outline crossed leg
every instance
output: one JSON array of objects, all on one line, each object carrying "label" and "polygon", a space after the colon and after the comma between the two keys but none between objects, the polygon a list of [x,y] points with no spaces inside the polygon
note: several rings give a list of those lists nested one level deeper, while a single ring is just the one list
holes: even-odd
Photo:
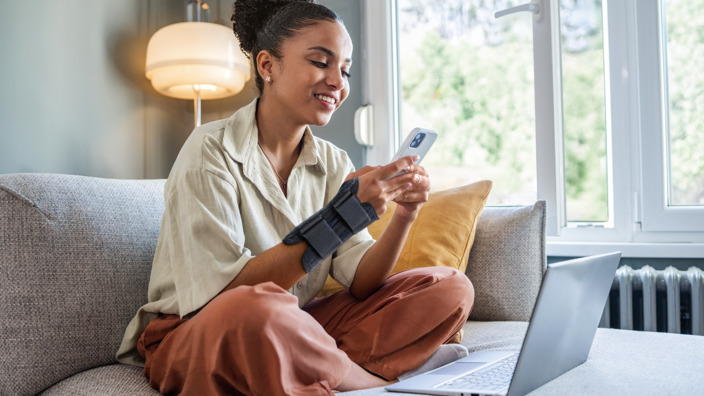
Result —
[{"label": "crossed leg", "polygon": [[139,342],[140,353],[146,358],[145,374],[150,380],[150,384],[162,393],[205,394],[327,395],[332,394],[333,389],[349,390],[380,386],[423,363],[437,348],[459,330],[466,320],[473,303],[473,289],[465,274],[441,266],[408,271],[392,276],[375,294],[360,302],[344,291],[315,300],[301,310],[296,297],[272,283],[239,287],[219,295],[191,319],[184,320],[175,315],[164,315],[150,323]]}]

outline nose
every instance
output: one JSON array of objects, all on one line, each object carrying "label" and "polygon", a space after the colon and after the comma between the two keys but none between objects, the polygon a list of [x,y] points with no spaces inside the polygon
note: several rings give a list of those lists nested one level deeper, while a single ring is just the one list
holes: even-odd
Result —
[{"label": "nose", "polygon": [[346,78],[342,75],[342,71],[333,69],[332,68],[328,74],[327,72],[326,79],[326,84],[332,89],[337,91],[342,89],[346,87],[347,83]]}]

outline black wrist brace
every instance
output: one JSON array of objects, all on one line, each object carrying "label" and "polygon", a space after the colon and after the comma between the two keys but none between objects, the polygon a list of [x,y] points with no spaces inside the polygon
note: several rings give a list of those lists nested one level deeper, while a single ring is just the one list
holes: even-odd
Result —
[{"label": "black wrist brace", "polygon": [[309,245],[302,257],[302,265],[305,271],[309,273],[326,258],[339,248],[348,239],[378,219],[376,212],[372,205],[368,203],[361,203],[356,195],[359,187],[358,177],[344,182],[335,197],[323,208],[304,221],[290,232],[283,240],[284,244],[291,245],[306,241]]}]

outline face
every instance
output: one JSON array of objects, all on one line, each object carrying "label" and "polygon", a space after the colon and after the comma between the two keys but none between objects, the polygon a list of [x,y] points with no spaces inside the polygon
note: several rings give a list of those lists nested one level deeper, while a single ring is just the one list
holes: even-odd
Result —
[{"label": "face", "polygon": [[265,83],[263,98],[274,101],[290,120],[297,125],[326,125],[335,111],[349,95],[349,75],[353,45],[351,39],[344,26],[337,22],[321,21],[307,28],[281,44],[281,58],[273,58],[269,65],[269,70],[260,71],[264,77],[271,75],[271,83]]}]

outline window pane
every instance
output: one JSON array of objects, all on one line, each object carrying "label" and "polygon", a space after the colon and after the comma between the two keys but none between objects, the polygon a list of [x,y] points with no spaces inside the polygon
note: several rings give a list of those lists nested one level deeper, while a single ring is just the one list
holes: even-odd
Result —
[{"label": "window pane", "polygon": [[704,0],[664,0],[667,25],[667,83],[669,99],[669,205],[704,205]]},{"label": "window pane", "polygon": [[602,0],[560,0],[560,16],[562,67],[564,138],[565,160],[565,184],[567,220],[573,222],[585,221],[590,222],[604,222],[609,220],[608,205],[608,191],[606,150],[604,66],[602,18]]},{"label": "window pane", "polygon": [[404,136],[416,125],[436,130],[440,136],[422,164],[430,172],[433,190],[441,190],[483,179],[490,179],[495,183],[488,202],[492,205],[533,203],[537,197],[533,76],[532,19],[525,14],[495,20],[493,12],[521,3],[515,1],[460,0],[398,0],[398,29],[401,96],[401,131]]}]

